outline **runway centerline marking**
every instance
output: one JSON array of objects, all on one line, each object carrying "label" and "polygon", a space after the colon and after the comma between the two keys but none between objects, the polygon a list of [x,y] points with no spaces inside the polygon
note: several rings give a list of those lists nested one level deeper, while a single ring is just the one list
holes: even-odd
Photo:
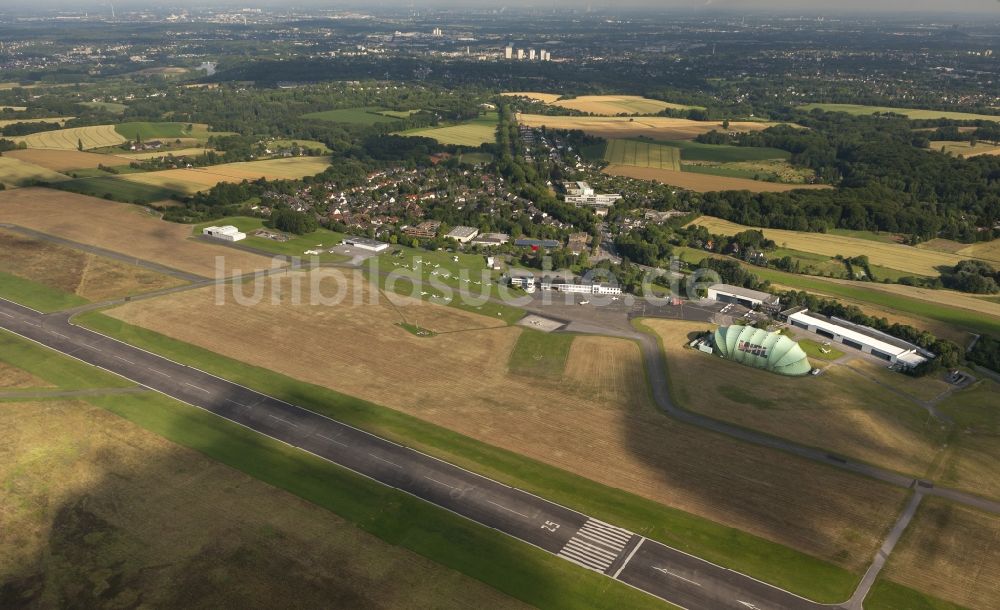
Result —
[{"label": "runway centerline marking", "polygon": [[487,500],[487,502],[496,506],[506,511],[513,513],[522,517],[526,519],[532,519],[529,516],[507,507],[491,500]]},{"label": "runway centerline marking", "polygon": [[367,454],[376,459],[384,462],[393,466],[394,467],[402,469],[402,467],[398,464],[380,456],[370,452]]},{"label": "runway centerline marking", "polygon": [[186,385],[201,391],[205,393],[210,393],[208,390],[187,382],[184,382],[184,385]]},{"label": "runway centerline marking", "polygon": [[[684,577],[669,570],[665,568],[653,567],[653,569],[660,572],[671,576],[694,585],[699,587],[703,586],[700,583]],[[749,606],[747,607],[756,608],[752,604],[748,604],[745,602],[740,601],[740,603]]]},{"label": "runway centerline marking", "polygon": [[9,318],[13,318],[13,315],[9,314],[10,313],[0,311],[0,315],[4,315],[4,316]]},{"label": "runway centerline marking", "polygon": [[318,433],[315,435],[326,440],[333,443],[343,446],[348,446],[348,444],[327,436]]},{"label": "runway centerline marking", "polygon": [[150,371],[168,378],[172,377],[168,374],[164,372],[157,369],[149,368]]},{"label": "runway centerline marking", "polygon": [[50,331],[51,334],[59,337],[63,339],[69,340],[70,338],[64,334],[53,331]]},{"label": "runway centerline marking", "polygon": [[268,416],[274,419],[282,422],[293,427],[298,427],[298,425],[290,421],[280,417],[278,417],[272,414],[268,414]]},{"label": "runway centerline marking", "polygon": [[455,486],[443,482],[426,475],[423,477],[433,482],[451,489],[455,489]]},{"label": "runway centerline marking", "polygon": [[230,399],[227,398],[226,401],[244,408],[248,409],[252,408],[250,406],[234,400]]},{"label": "runway centerline marking", "polygon": [[114,355],[115,358],[127,363],[130,364],[134,365],[136,363],[135,362],[128,360],[120,356]]}]

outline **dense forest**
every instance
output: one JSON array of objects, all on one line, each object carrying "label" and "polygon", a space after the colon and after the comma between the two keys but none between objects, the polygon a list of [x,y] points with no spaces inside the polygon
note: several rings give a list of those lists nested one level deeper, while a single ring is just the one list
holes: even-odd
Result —
[{"label": "dense forest", "polygon": [[840,188],[821,190],[801,190],[784,193],[751,193],[744,190],[705,194],[702,211],[747,225],[807,231],[823,231],[833,228],[903,233],[924,240],[941,237],[967,242],[992,239],[1000,235],[1000,157],[986,155],[962,159],[927,150],[929,143],[927,133],[915,131],[913,122],[894,115],[852,116],[847,114],[816,111],[790,116],[807,129],[779,126],[752,134],[732,135],[715,133],[698,138],[701,142],[782,148],[792,153],[791,163],[813,169],[821,179]]}]

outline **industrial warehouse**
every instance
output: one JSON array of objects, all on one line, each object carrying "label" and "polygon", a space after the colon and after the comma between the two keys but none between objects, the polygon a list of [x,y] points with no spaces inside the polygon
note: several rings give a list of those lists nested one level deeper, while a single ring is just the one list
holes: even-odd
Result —
[{"label": "industrial warehouse", "polygon": [[871,355],[895,365],[908,368],[913,368],[933,358],[935,355],[915,345],[869,327],[856,324],[837,318],[810,313],[807,308],[796,308],[782,312],[781,316],[792,326],[803,329],[841,344]]}]

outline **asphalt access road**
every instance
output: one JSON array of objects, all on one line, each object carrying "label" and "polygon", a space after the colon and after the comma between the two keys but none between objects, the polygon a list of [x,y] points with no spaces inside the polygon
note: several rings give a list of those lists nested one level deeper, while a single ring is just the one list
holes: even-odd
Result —
[{"label": "asphalt access road", "polygon": [[197,407],[410,494],[476,522],[509,535],[581,566],[617,579],[657,597],[692,610],[736,609],[814,610],[831,607],[814,603],[578,512],[283,401],[145,351],[69,323],[66,314],[42,314],[0,298],[0,327],[57,351],[118,374],[141,385]]}]

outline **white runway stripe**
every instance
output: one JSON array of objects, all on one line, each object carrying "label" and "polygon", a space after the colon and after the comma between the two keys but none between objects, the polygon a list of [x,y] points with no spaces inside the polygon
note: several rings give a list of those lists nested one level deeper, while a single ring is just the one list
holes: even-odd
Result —
[{"label": "white runway stripe", "polygon": [[579,565],[601,572],[608,570],[625,548],[633,536],[631,532],[591,518],[578,530],[557,555]]}]

